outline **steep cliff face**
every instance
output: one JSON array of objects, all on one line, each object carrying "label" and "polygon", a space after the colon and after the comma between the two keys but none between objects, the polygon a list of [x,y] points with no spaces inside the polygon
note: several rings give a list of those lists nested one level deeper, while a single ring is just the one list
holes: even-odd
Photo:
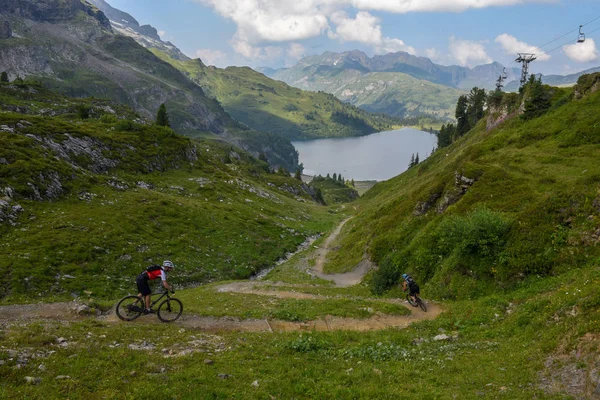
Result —
[{"label": "steep cliff face", "polygon": [[115,8],[103,0],[88,0],[88,2],[94,5],[106,15],[109,19],[114,31],[120,34],[131,37],[144,47],[151,49],[157,49],[175,59],[181,61],[191,60],[169,41],[163,41],[154,27],[150,25],[140,25],[138,21],[131,15]]}]

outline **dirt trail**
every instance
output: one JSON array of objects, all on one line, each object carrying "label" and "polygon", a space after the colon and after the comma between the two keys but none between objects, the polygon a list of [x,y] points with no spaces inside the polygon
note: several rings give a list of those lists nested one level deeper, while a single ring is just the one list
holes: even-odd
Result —
[{"label": "dirt trail", "polygon": [[353,286],[361,282],[362,279],[365,275],[373,266],[371,262],[365,257],[353,271],[347,273],[331,274],[324,274],[323,269],[327,255],[331,249],[331,244],[339,235],[343,227],[351,218],[350,217],[341,222],[318,250],[316,256],[315,268],[306,271],[311,275],[327,280],[333,281],[337,287],[346,287]]},{"label": "dirt trail", "polygon": [[[324,331],[348,330],[355,331],[366,331],[393,328],[399,329],[408,327],[412,322],[435,319],[443,310],[439,305],[427,302],[428,312],[410,306],[406,301],[399,299],[378,299],[366,299],[364,300],[384,302],[403,305],[411,311],[411,315],[405,316],[386,315],[377,313],[366,319],[347,318],[330,316],[311,321],[294,322],[271,319],[242,319],[231,317],[207,317],[185,313],[175,324],[179,326],[211,332],[228,331],[257,332]],[[0,326],[17,322],[44,319],[68,322],[82,320],[86,318],[95,318],[112,323],[125,323],[118,318],[113,310],[108,315],[94,316],[83,316],[78,314],[79,303],[64,303],[0,306]],[[312,285],[291,284],[265,281],[245,281],[225,284],[218,287],[216,291],[295,299],[326,300],[331,297],[316,294],[302,293],[302,289]],[[337,237],[349,218],[341,222],[316,253],[316,268],[307,270],[309,274],[328,280],[333,280],[338,287],[345,287],[358,284],[371,267],[369,260],[362,261],[355,270],[344,274],[326,274],[322,272],[327,253],[330,251],[330,245]],[[146,315],[128,323],[147,324],[161,324],[156,315]],[[277,290],[277,287],[285,287],[287,290]]]}]

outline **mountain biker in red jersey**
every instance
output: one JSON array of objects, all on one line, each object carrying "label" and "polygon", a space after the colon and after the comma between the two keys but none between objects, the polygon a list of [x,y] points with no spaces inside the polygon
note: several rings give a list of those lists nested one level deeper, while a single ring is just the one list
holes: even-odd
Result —
[{"label": "mountain biker in red jersey", "polygon": [[415,299],[416,301],[415,296],[420,294],[420,289],[418,285],[411,276],[405,273],[401,275],[403,279],[402,284],[402,289],[405,293],[409,289],[409,294],[413,300],[414,301]]},{"label": "mountain biker in red jersey", "polygon": [[146,314],[156,312],[150,308],[151,290],[149,284],[149,280],[161,279],[163,286],[174,294],[173,286],[167,283],[167,273],[174,269],[174,265],[170,260],[165,260],[161,266],[157,266],[149,267],[148,269],[137,276],[136,281],[139,292],[138,297],[144,297],[145,305],[144,313]]}]

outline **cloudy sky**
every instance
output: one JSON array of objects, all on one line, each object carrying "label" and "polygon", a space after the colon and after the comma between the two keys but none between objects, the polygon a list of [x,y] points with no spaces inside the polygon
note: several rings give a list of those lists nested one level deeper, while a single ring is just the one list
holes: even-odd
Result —
[{"label": "cloudy sky", "polygon": [[[130,13],[142,24],[150,24],[157,28],[164,40],[170,40],[189,56],[202,58],[206,63],[219,66],[236,65],[279,67],[292,65],[302,57],[330,51],[362,50],[371,55],[400,51],[431,58],[434,62],[445,65],[454,64],[472,66],[498,61],[506,66],[518,67],[514,60],[518,52],[537,53],[538,59],[531,67],[532,72],[568,74],[600,65],[600,0],[300,0],[107,0],[114,7]],[[584,43],[576,44],[580,24],[587,38]]]}]

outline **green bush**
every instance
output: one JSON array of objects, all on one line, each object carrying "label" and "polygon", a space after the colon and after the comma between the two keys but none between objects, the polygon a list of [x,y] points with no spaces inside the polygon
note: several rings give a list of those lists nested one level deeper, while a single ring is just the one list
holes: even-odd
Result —
[{"label": "green bush", "polygon": [[393,286],[397,284],[401,274],[399,266],[393,259],[393,254],[388,254],[382,261],[379,266],[379,268],[374,274],[372,282],[372,292],[375,294],[382,294]]},{"label": "green bush", "polygon": [[100,122],[106,124],[117,123],[117,118],[115,115],[111,114],[102,114],[99,119]]},{"label": "green bush", "polygon": [[117,122],[116,127],[115,125],[116,130],[125,131],[135,131],[139,129],[139,125],[134,122],[130,120],[124,119],[126,120],[121,120]]}]

